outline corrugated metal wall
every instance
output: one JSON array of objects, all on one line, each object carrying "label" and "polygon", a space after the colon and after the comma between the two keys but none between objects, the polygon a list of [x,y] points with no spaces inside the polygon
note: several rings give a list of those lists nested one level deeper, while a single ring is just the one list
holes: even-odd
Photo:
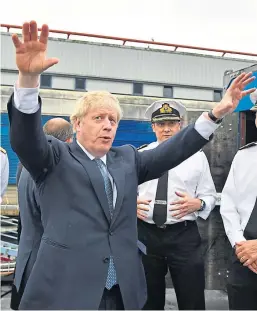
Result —
[{"label": "corrugated metal wall", "polygon": [[[194,54],[190,54],[161,50],[144,49],[140,48],[76,41],[60,39],[50,39],[48,56],[58,57],[60,60],[59,64],[48,70],[48,72],[65,74],[107,78],[112,79],[143,81],[203,87],[222,88],[222,80],[225,71],[231,69],[236,70],[241,69],[255,63],[254,61],[233,59]],[[2,46],[1,51],[1,60],[2,68],[16,70],[14,50],[10,34],[5,33],[1,33]]]}]

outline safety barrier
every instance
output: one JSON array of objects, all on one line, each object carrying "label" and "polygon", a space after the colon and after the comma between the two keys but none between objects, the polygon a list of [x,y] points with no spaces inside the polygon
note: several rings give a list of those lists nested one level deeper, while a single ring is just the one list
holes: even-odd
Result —
[{"label": "safety barrier", "polygon": [[[180,49],[187,50],[188,53],[191,50],[195,51],[210,52],[214,52],[219,54],[217,55],[223,57],[228,54],[235,55],[257,57],[257,53],[252,53],[239,51],[227,50],[210,48],[197,46],[186,45],[171,43],[155,41],[145,40],[130,38],[112,36],[87,33],[79,32],[64,30],[49,29],[49,32],[55,34],[66,35],[68,40],[72,36],[81,37],[81,39],[84,37],[101,39],[110,40],[117,42],[121,41],[123,46],[124,45],[129,42],[132,43],[139,43],[154,46],[159,46],[172,47],[175,49],[172,51],[177,51]],[[7,24],[1,24],[1,28],[6,28],[6,31],[9,32],[13,29],[22,29],[22,26]],[[37,29],[41,32],[41,27]]]}]

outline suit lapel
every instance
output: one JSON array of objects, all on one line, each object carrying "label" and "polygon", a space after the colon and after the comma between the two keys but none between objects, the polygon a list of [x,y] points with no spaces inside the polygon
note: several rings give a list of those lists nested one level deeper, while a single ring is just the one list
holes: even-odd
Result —
[{"label": "suit lapel", "polygon": [[[72,141],[74,142],[70,144],[70,148],[71,154],[83,167],[86,171],[89,177],[96,195],[107,218],[110,223],[110,220],[111,222],[109,209],[108,202],[104,186],[104,182],[100,171],[96,163],[89,158],[76,142],[77,141]],[[83,189],[83,184],[82,187]]]},{"label": "suit lapel", "polygon": [[111,226],[113,225],[120,211],[122,204],[124,196],[125,179],[125,175],[123,163],[123,160],[121,156],[117,156],[116,152],[112,150],[111,149],[107,155],[107,166],[108,170],[112,176],[117,190],[117,197],[113,216],[111,222]]}]

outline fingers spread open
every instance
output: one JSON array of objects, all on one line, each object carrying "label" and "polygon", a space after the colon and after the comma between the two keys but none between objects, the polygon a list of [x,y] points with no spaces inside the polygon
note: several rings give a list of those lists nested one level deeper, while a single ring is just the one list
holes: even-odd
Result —
[{"label": "fingers spread open", "polygon": [[42,24],[42,27],[39,41],[44,44],[47,44],[48,39],[49,31],[48,25],[44,24],[43,26]]},{"label": "fingers spread open", "polygon": [[30,30],[31,40],[36,41],[38,40],[38,34],[37,23],[35,21],[31,21],[30,24]]},{"label": "fingers spread open", "polygon": [[257,88],[252,88],[247,90],[246,90],[242,92],[242,96],[248,95],[249,94],[255,91],[256,89]]},{"label": "fingers spread open", "polygon": [[56,58],[50,58],[46,60],[45,60],[44,64],[44,68],[43,69],[45,70],[58,63],[60,61]]},{"label": "fingers spread open", "polygon": [[23,41],[26,42],[30,41],[31,37],[30,36],[30,24],[27,22],[25,22],[22,27],[22,29]]},{"label": "fingers spread open", "polygon": [[12,40],[16,49],[21,47],[22,43],[19,39],[17,34],[13,34],[12,36]]}]

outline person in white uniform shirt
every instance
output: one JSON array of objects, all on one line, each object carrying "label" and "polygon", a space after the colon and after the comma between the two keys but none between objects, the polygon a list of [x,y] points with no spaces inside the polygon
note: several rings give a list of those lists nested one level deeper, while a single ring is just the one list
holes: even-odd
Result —
[{"label": "person in white uniform shirt", "polygon": [[[221,205],[220,210],[227,236],[233,248],[227,287],[230,310],[257,310],[257,142],[252,142],[240,148],[233,160],[228,177],[221,195]],[[251,110],[256,112],[255,124],[257,128],[257,104]],[[257,99],[257,92],[255,92],[255,103]],[[254,96],[250,98],[254,100]]]},{"label": "person in white uniform shirt", "polygon": [[6,150],[4,148],[0,147],[0,152],[1,160],[0,158],[1,164],[1,190],[0,205],[1,203],[4,195],[7,189],[9,177],[9,162]]},{"label": "person in white uniform shirt", "polygon": [[[204,263],[201,253],[201,240],[196,222],[198,216],[206,220],[215,206],[216,198],[215,186],[211,175],[208,161],[204,152],[199,151],[176,167],[168,171],[160,178],[146,182],[138,187],[138,226],[139,240],[146,244],[147,255],[143,256],[143,262],[147,281],[148,299],[144,308],[147,310],[152,309],[163,310],[165,305],[165,275],[169,269],[177,296],[177,300],[179,309],[204,310],[205,306],[204,290],[205,286]],[[186,114],[186,109],[180,102],[173,100],[160,100],[153,103],[146,111],[146,117],[152,121],[152,128],[156,135],[157,141],[138,149],[143,152],[154,148],[167,139],[179,132]]]}]

